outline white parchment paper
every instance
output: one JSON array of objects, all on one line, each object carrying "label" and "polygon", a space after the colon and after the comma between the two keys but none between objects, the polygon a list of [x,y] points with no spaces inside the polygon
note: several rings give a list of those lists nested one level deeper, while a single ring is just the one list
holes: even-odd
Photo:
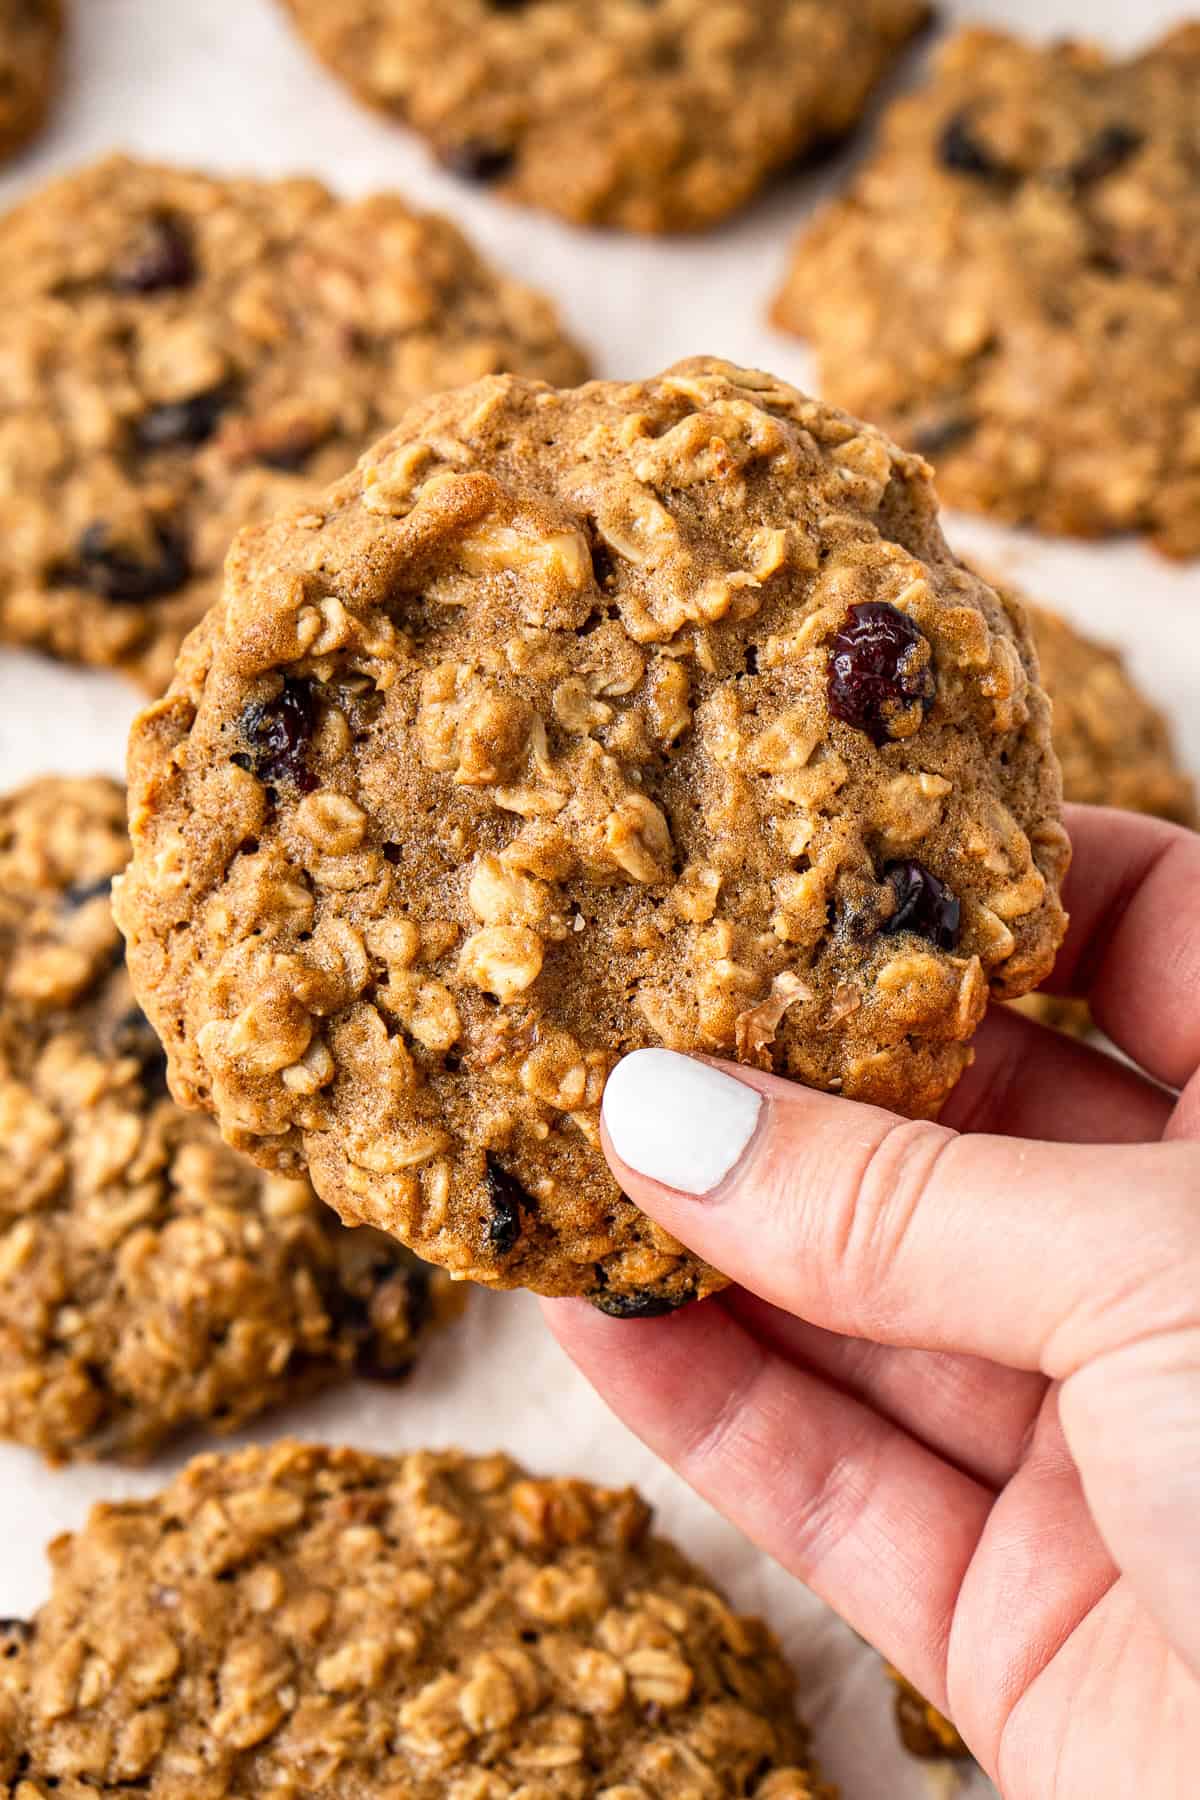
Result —
[{"label": "white parchment paper", "polygon": [[[391,185],[458,218],[494,258],[553,292],[604,375],[647,375],[680,356],[709,351],[769,368],[803,384],[814,378],[803,347],[764,324],[764,308],[783,269],[791,236],[852,159],[781,188],[725,229],[698,240],[662,243],[581,231],[503,206],[438,172],[417,142],[352,102],[294,40],[273,0],[76,0],[68,83],[49,133],[0,180],[0,204],[7,204],[48,175],[116,147],[204,166],[264,174],[313,171],[347,194]],[[256,1436],[302,1433],[382,1449],[456,1443],[481,1451],[502,1446],[535,1469],[638,1485],[658,1506],[661,1523],[724,1582],[742,1607],[767,1613],[792,1655],[825,1765],[851,1800],[922,1800],[949,1787],[898,1752],[878,1661],[814,1599],[731,1530],[612,1419],[542,1330],[528,1296],[474,1295],[464,1326],[441,1337],[405,1389],[349,1388],[268,1422]],[[1173,711],[1191,762],[1200,768],[1200,570],[1168,566],[1134,544],[1084,548],[953,519],[955,541],[1128,650],[1139,676]],[[38,772],[122,771],[124,736],[137,698],[118,680],[0,651],[0,782],[5,788]],[[49,1474],[24,1452],[0,1447],[0,1615],[24,1615],[46,1596],[45,1541],[81,1522],[92,1500],[153,1492],[182,1457],[133,1473],[99,1467]],[[1008,24],[1040,36],[1089,33],[1126,48],[1184,17],[1181,9],[1158,0],[956,0],[947,15]],[[973,1777],[961,1792],[980,1796],[992,1790]]]}]

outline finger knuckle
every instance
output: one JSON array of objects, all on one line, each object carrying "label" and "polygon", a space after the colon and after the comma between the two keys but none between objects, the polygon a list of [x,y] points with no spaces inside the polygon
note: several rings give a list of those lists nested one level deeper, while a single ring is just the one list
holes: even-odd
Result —
[{"label": "finger knuckle", "polygon": [[831,1217],[833,1271],[848,1290],[856,1293],[884,1291],[896,1280],[905,1260],[905,1252],[932,1187],[939,1164],[954,1135],[928,1121],[896,1121],[866,1147],[856,1166],[848,1166]]}]

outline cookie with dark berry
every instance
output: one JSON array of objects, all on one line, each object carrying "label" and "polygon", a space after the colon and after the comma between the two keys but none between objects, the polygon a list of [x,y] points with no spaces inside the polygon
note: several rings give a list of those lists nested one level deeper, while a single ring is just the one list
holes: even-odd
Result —
[{"label": "cookie with dark berry", "polygon": [[803,235],[775,307],[776,322],[815,341],[824,391],[931,458],[945,500],[1010,521],[1081,536],[1142,532],[1173,557],[1200,555],[1200,22],[1193,21],[1129,61],[1076,42],[1037,45],[981,28],[961,33],[942,50],[930,83],[897,103],[885,120],[881,144],[848,191]]},{"label": "cookie with dark berry", "polygon": [[599,1148],[599,1109],[606,1077],[621,1053],[652,1044],[720,1054],[911,1114],[934,1114],[965,1068],[988,997],[1021,995],[1048,974],[1065,926],[1058,889],[1068,856],[1048,714],[1024,615],[947,551],[928,468],[869,428],[764,374],[698,358],[649,381],[560,390],[500,377],[422,405],[322,498],[238,538],[220,606],[188,644],[169,694],[136,724],[131,753],[134,860],[117,898],[136,988],[166,1045],[179,1098],[217,1113],[227,1136],[271,1168],[304,1169],[344,1218],[381,1226],[455,1273],[497,1286],[583,1294],[622,1317],[667,1310],[719,1283],[618,1191]]},{"label": "cookie with dark berry", "polygon": [[570,384],[586,370],[548,301],[485,262],[448,220],[415,212],[394,194],[343,203],[317,182],[222,179],[117,158],[56,181],[0,220],[0,295],[5,311],[4,378],[0,383],[0,639],[45,649],[65,658],[125,669],[157,693],[167,684],[178,645],[215,596],[222,559],[237,528],[335,477],[420,394],[507,369]]}]

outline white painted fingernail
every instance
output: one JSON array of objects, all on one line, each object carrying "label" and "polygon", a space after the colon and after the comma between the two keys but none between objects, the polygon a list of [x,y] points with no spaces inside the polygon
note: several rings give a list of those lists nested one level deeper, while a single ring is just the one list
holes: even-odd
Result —
[{"label": "white painted fingernail", "polygon": [[763,1099],[753,1088],[707,1064],[667,1050],[647,1049],[628,1055],[609,1076],[603,1099],[603,1117],[613,1148],[622,1161],[642,1175],[697,1198],[713,1192],[741,1160],[755,1131]]}]

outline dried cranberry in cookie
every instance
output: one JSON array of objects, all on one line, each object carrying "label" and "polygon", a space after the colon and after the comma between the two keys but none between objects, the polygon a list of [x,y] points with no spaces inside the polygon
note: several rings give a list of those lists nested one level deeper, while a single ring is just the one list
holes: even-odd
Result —
[{"label": "dried cranberry in cookie", "polygon": [[587,1297],[619,1318],[660,1314],[712,1290],[720,1281],[638,1211],[615,1185],[599,1148],[599,1109],[606,1076],[623,1052],[653,1043],[726,1056],[912,1114],[934,1114],[964,1068],[988,997],[1021,994],[1048,974],[1065,925],[1058,894],[1067,854],[1048,716],[1024,615],[946,550],[928,469],[874,431],[763,374],[701,358],[649,381],[561,391],[519,379],[492,379],[418,407],[335,488],[237,540],[221,605],[191,642],[169,695],[136,725],[132,747],[134,863],[117,899],[139,996],[167,1045],[176,1094],[217,1114],[230,1138],[271,1168],[303,1168],[342,1217],[384,1227],[458,1276]]}]

